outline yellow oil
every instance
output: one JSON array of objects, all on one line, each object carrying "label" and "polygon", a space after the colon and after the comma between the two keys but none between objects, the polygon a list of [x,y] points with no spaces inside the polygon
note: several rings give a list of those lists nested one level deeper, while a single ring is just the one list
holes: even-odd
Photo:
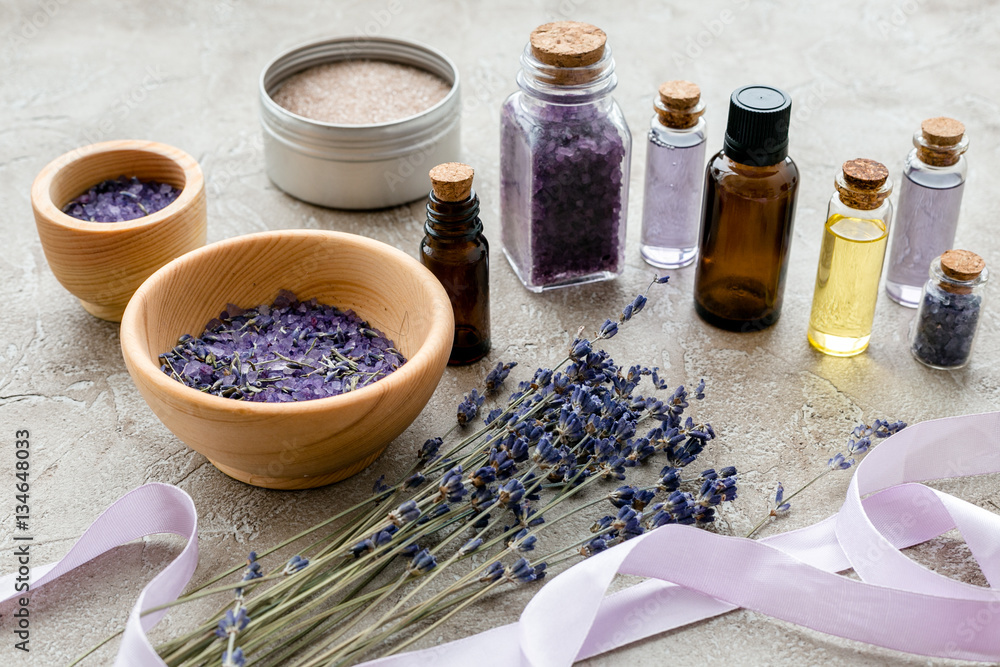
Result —
[{"label": "yellow oil", "polygon": [[822,353],[835,356],[852,356],[863,352],[869,344],[883,262],[887,244],[888,230],[883,220],[858,219],[837,214],[830,217],[825,226],[816,281],[808,334],[809,342]]}]

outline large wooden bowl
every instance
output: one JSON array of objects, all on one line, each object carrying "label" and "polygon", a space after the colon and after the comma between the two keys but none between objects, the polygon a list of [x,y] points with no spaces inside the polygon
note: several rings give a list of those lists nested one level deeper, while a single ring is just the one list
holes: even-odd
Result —
[{"label": "large wooden bowl", "polygon": [[[186,152],[158,142],[123,140],[89,145],[62,155],[43,168],[33,183],[31,197],[37,229],[50,268],[61,284],[79,299],[86,310],[100,319],[119,322],[130,297],[144,280],[169,261],[204,244],[206,239],[206,204],[203,174],[197,162]],[[153,214],[130,221],[110,223],[82,221],[63,213],[62,207],[97,183],[121,176],[164,182],[182,190],[174,202]]]},{"label": "large wooden bowl", "polygon": [[[436,278],[415,259],[381,242],[355,235],[321,231],[291,230],[251,234],[211,244],[182,256],[155,272],[136,292],[122,317],[121,346],[129,374],[153,411],[178,438],[208,458],[222,472],[252,485],[282,489],[309,488],[329,484],[357,473],[372,462],[419,414],[437,385],[449,358],[454,330],[453,312],[447,294]],[[207,322],[220,313],[229,301],[245,308],[272,302],[282,288],[305,300],[315,297],[323,303],[354,311],[393,340],[408,360],[400,369],[367,387],[337,396],[291,403],[252,403],[210,395],[183,385],[161,371],[158,356],[172,348],[181,334],[201,335]]]}]

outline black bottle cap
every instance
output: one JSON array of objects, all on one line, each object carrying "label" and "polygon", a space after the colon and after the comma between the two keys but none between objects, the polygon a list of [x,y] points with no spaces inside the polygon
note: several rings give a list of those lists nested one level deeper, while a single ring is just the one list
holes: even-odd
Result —
[{"label": "black bottle cap", "polygon": [[738,163],[756,166],[770,166],[787,158],[788,134],[791,111],[791,98],[784,92],[771,86],[751,85],[736,89],[731,96],[727,129],[724,142],[724,152],[729,158]]}]

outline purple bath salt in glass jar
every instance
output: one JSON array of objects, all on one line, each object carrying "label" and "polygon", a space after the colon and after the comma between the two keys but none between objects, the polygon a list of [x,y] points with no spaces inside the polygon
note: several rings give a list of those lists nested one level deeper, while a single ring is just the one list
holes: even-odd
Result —
[{"label": "purple bath salt in glass jar", "polygon": [[532,292],[613,278],[623,272],[631,138],[623,113],[611,95],[617,83],[613,60],[603,31],[589,24],[563,21],[537,27],[523,53],[517,81],[520,88],[505,101],[501,115],[501,233],[504,252],[522,283]]},{"label": "purple bath salt in glass jar", "polygon": [[650,265],[661,268],[678,268],[691,264],[696,258],[701,214],[701,197],[706,151],[706,124],[703,116],[705,108],[698,85],[685,81],[668,81],[660,86],[648,137],[646,170],[640,252],[643,259]]},{"label": "purple bath salt in glass jar", "polygon": [[891,299],[904,306],[916,308],[920,301],[928,267],[934,259],[953,246],[967,171],[967,162],[964,156],[969,144],[963,123],[950,118],[938,117],[925,120],[913,138],[914,148],[907,157],[904,166],[894,231],[892,238],[887,271],[886,290]]}]

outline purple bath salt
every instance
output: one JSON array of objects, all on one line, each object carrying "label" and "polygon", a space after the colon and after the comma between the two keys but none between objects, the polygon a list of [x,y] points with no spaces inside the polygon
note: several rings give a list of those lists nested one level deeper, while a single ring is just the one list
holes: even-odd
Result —
[{"label": "purple bath salt", "polygon": [[77,219],[93,222],[121,222],[144,217],[165,208],[179,196],[181,190],[170,185],[153,180],[144,181],[134,177],[128,178],[124,175],[116,179],[106,180],[93,186],[86,192],[76,197],[63,208],[63,212]]},{"label": "purple bath salt", "polygon": [[218,318],[209,322],[199,338],[184,333],[173,350],[160,355],[161,370],[176,380],[197,390],[232,399],[260,402],[290,402],[330,397],[363,388],[397,370],[407,361],[390,339],[349,310],[343,311],[315,300],[298,301],[293,293],[282,290],[271,306],[262,305],[246,310],[230,303]]},{"label": "purple bath salt", "polygon": [[505,249],[526,286],[537,287],[569,283],[598,274],[618,274],[621,270],[625,206],[623,185],[628,173],[626,140],[608,114],[594,105],[546,106],[538,111],[537,124],[525,123],[511,103],[504,106],[502,123],[501,192],[504,219],[503,236]]}]

